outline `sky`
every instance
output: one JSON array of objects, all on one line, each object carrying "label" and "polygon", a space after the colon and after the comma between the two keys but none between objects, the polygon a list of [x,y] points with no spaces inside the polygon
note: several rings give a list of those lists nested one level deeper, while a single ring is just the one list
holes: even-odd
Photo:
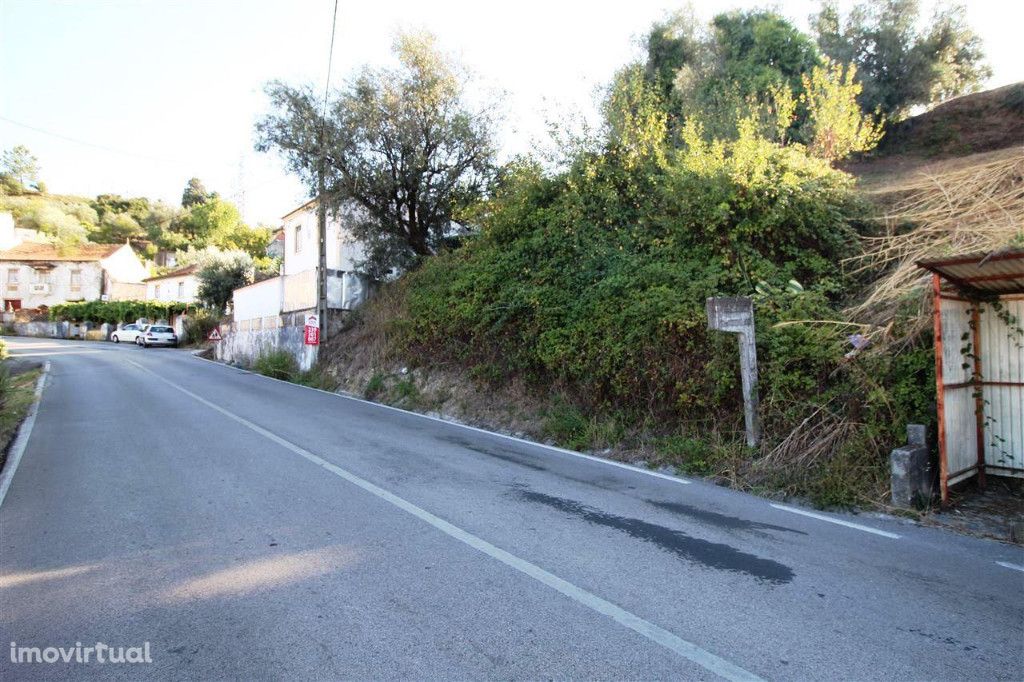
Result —
[{"label": "sky", "polygon": [[[177,204],[188,178],[199,177],[207,187],[236,202],[248,222],[278,225],[280,217],[305,200],[306,192],[276,155],[253,151],[253,124],[269,110],[263,86],[272,79],[325,86],[334,0],[0,0],[0,149],[24,143],[38,157],[49,192],[94,196],[101,193],[144,196]],[[545,135],[547,121],[572,116],[594,118],[599,91],[619,67],[640,56],[639,38],[653,22],[686,5],[684,0],[630,0],[622,2],[559,0],[505,2],[422,0],[340,0],[330,85],[339,88],[359,66],[390,64],[393,38],[398,30],[426,29],[438,35],[440,46],[474,72],[474,96],[502,95],[504,118],[499,133],[503,157],[530,151]],[[991,87],[1024,80],[1024,62],[1018,29],[1024,24],[1024,4],[998,0],[970,0],[967,21],[982,36],[993,73]],[[819,4],[811,0],[788,0],[776,3],[705,0],[693,5],[705,20],[724,10],[771,6],[803,28]],[[936,3],[922,0],[926,16]]]}]

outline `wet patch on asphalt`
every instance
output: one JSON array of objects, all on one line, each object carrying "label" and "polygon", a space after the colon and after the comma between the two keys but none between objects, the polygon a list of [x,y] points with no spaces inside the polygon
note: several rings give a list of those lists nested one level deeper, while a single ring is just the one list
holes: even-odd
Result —
[{"label": "wet patch on asphalt", "polygon": [[521,489],[515,492],[521,498],[531,502],[541,504],[577,517],[592,524],[615,529],[625,533],[634,538],[651,543],[688,561],[714,569],[742,573],[771,584],[783,584],[791,582],[794,576],[792,569],[780,563],[738,550],[726,544],[712,542],[690,536],[677,530],[638,519],[609,514],[572,500]]},{"label": "wet patch on asphalt", "polygon": [[653,500],[647,499],[650,504],[674,513],[727,530],[746,531],[754,532],[759,535],[765,535],[757,531],[771,530],[806,535],[805,532],[782,526],[748,520],[678,503]]},{"label": "wet patch on asphalt", "polygon": [[454,437],[443,437],[439,439],[463,448],[497,459],[529,468],[540,471],[547,471],[547,467],[534,463],[520,453],[514,450],[505,448],[489,448],[478,445],[466,439]]}]

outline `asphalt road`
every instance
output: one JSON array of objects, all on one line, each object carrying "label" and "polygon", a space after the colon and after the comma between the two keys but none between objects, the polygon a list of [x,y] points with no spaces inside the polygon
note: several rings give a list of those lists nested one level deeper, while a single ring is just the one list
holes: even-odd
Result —
[{"label": "asphalt road", "polygon": [[[168,349],[6,338],[14,354],[49,360],[52,366],[31,438],[0,511],[0,679],[88,677],[206,679],[520,678],[539,679],[1021,679],[1024,675],[1024,551],[1006,544],[967,538],[893,519],[832,515],[816,518],[704,482],[672,480],[264,378]],[[20,647],[150,646],[151,664],[13,663],[10,642]]]}]

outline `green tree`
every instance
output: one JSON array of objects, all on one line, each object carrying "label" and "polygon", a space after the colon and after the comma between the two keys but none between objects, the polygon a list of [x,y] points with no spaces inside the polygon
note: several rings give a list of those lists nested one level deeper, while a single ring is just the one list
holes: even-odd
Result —
[{"label": "green tree", "polygon": [[183,192],[181,203],[182,208],[188,208],[205,203],[216,196],[216,193],[212,193],[208,192],[200,179],[193,177],[188,182]]},{"label": "green tree", "polygon": [[266,250],[274,230],[266,227],[258,227],[254,228],[244,224],[240,223],[233,230],[227,233],[215,244],[224,249],[244,251],[255,259],[266,256]]},{"label": "green tree", "polygon": [[253,260],[248,254],[240,252],[230,253],[205,253],[198,258],[199,269],[197,275],[199,282],[198,298],[205,305],[221,313],[225,311],[235,289],[252,283],[257,275]]},{"label": "green tree", "polygon": [[696,74],[705,73],[713,57],[711,43],[692,12],[675,12],[662,21],[656,22],[647,33],[645,44],[647,55],[644,64],[645,79],[659,91],[664,101],[668,102],[676,95],[685,97]]},{"label": "green tree", "polygon": [[771,11],[735,11],[716,16],[712,22],[717,54],[722,65],[720,77],[737,84],[744,95],[754,95],[767,92],[773,87],[787,85],[794,93],[800,89],[802,75],[810,70],[818,61],[818,51],[812,39],[801,32],[786,19]]},{"label": "green tree", "polygon": [[333,211],[352,206],[353,232],[369,246],[364,270],[379,277],[396,268],[408,268],[416,259],[437,253],[458,214],[484,194],[493,174],[492,112],[488,107],[472,108],[463,93],[467,77],[456,63],[439,51],[431,34],[399,34],[393,49],[400,66],[381,69],[365,68],[331,101],[325,121],[320,118],[321,99],[312,87],[294,87],[275,81],[266,89],[276,112],[258,123],[256,149],[263,151],[274,149],[283,153],[290,168],[303,179],[315,195],[322,148],[328,181],[328,203]]},{"label": "green tree", "polygon": [[128,213],[120,213],[106,212],[95,230],[90,233],[90,240],[99,243],[123,243],[127,240],[136,243],[145,240],[146,234],[141,225]]},{"label": "green tree", "polygon": [[198,248],[208,245],[219,245],[242,224],[241,216],[237,208],[229,202],[216,198],[212,198],[202,203],[194,204],[189,211],[182,216],[177,230],[182,233]]},{"label": "green tree", "polygon": [[992,73],[983,61],[984,55],[981,40],[967,25],[963,6],[939,8],[924,30],[918,28],[921,24],[918,0],[868,0],[854,7],[844,21],[835,4],[827,0],[811,19],[812,29],[823,52],[837,62],[856,64],[859,82],[864,86],[859,98],[862,109],[895,121],[905,117],[914,106],[932,104],[953,96],[976,91]]},{"label": "green tree", "polygon": [[762,120],[763,132],[776,132],[780,107],[790,115],[779,138],[796,135],[806,122],[806,111],[784,106],[791,100],[798,100],[802,90],[802,76],[818,64],[818,51],[814,41],[781,16],[770,10],[728,12],[715,16],[707,30],[702,30],[692,15],[676,14],[652,27],[646,38],[647,54],[643,66],[646,81],[659,93],[668,112],[670,130],[678,135],[686,118],[698,115],[708,138],[734,138],[737,134],[736,121],[753,115]]},{"label": "green tree", "polygon": [[803,76],[803,94],[801,98],[808,110],[809,150],[811,154],[830,161],[840,160],[855,152],[863,152],[874,148],[882,137],[882,125],[873,121],[871,116],[863,113],[856,99],[861,91],[861,85],[855,81],[856,67],[852,64],[847,67],[832,62],[825,57],[822,64]]},{"label": "green tree", "polygon": [[0,160],[3,175],[15,182],[23,188],[29,186],[38,180],[39,168],[38,160],[25,145],[17,145],[4,151]]},{"label": "green tree", "polygon": [[70,246],[83,243],[87,240],[92,225],[84,222],[74,211],[68,213],[60,204],[41,202],[32,206],[21,218],[18,222],[20,226],[38,230],[52,238],[58,244],[64,246]]}]

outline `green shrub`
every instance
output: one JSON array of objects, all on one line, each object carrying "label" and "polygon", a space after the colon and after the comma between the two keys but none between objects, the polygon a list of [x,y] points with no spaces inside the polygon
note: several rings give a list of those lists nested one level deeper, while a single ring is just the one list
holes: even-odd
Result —
[{"label": "green shrub", "polygon": [[396,382],[391,392],[394,400],[399,403],[403,403],[409,406],[414,406],[420,401],[420,392],[413,379],[410,377]]},{"label": "green shrub", "polygon": [[335,391],[338,387],[338,381],[332,376],[318,367],[314,367],[309,370],[299,372],[294,379],[295,383],[313,388],[331,392]]},{"label": "green shrub", "polygon": [[4,341],[0,338],[0,362],[8,357],[8,352],[7,347]]},{"label": "green shrub", "polygon": [[704,440],[687,436],[669,436],[656,440],[655,449],[657,456],[656,462],[672,465],[687,473],[702,475],[715,474],[720,458],[712,444]]},{"label": "green shrub", "polygon": [[375,373],[368,381],[363,393],[365,398],[369,400],[375,400],[384,390],[386,386],[385,381],[385,376],[380,373]]},{"label": "green shrub", "polygon": [[293,381],[299,374],[298,364],[293,355],[285,350],[268,350],[260,354],[253,362],[252,369],[256,372],[272,378],[288,381]]},{"label": "green shrub", "polygon": [[106,323],[133,322],[139,318],[154,319],[169,319],[174,315],[180,314],[191,308],[194,309],[194,305],[179,302],[133,301],[111,301],[93,300],[95,301],[64,303],[52,306],[49,311],[50,319],[56,321],[94,322],[98,324]]},{"label": "green shrub", "polygon": [[220,321],[218,316],[212,312],[205,309],[197,309],[190,312],[185,321],[182,343],[186,345],[194,345],[204,343],[208,338],[210,333],[213,329],[218,327]]},{"label": "green shrub", "polygon": [[[11,391],[11,378],[8,370],[6,366],[0,365],[0,413],[3,413]],[[0,443],[0,448],[3,448],[7,444],[3,443]]]},{"label": "green shrub", "polygon": [[558,402],[545,412],[543,423],[543,433],[545,437],[553,439],[558,445],[571,449],[577,450],[586,448],[589,444],[589,422],[585,415],[575,406],[562,402]]}]

